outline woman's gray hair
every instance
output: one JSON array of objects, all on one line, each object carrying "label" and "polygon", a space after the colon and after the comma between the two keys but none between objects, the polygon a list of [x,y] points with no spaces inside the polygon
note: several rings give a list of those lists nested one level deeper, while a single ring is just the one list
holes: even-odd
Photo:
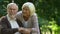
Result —
[{"label": "woman's gray hair", "polygon": [[34,4],[30,2],[27,2],[23,4],[22,9],[22,11],[24,7],[28,7],[30,11],[30,16],[32,16],[35,12],[35,8]]},{"label": "woman's gray hair", "polygon": [[15,5],[18,9],[18,5],[15,3],[10,3],[7,5],[7,10],[11,5]]}]

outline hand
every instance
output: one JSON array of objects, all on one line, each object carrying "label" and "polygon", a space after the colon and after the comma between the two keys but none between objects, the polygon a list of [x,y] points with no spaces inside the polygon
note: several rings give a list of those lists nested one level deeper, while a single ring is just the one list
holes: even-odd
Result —
[{"label": "hand", "polygon": [[25,34],[30,34],[31,33],[31,29],[25,28],[24,33]]},{"label": "hand", "polygon": [[17,30],[21,33],[23,33],[24,29],[24,28],[21,27]]},{"label": "hand", "polygon": [[30,28],[23,28],[21,27],[17,30],[21,33],[26,34],[30,34],[31,30]]}]

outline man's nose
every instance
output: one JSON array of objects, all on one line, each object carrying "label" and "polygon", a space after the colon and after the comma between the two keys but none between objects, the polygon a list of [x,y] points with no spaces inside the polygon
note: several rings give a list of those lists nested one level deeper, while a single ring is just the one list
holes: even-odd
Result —
[{"label": "man's nose", "polygon": [[14,11],[12,10],[11,10],[12,12]]}]

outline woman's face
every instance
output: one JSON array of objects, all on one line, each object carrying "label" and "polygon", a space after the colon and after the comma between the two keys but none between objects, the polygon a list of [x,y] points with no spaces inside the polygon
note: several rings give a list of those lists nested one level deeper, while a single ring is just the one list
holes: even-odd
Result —
[{"label": "woman's face", "polygon": [[30,16],[30,11],[28,7],[24,7],[22,11],[24,19],[25,18],[29,18]]}]

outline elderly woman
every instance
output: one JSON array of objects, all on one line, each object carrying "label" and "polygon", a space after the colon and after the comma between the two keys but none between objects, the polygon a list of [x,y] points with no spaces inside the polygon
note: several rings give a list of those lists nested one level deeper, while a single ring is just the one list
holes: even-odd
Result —
[{"label": "elderly woman", "polygon": [[28,33],[29,31],[29,34],[40,34],[38,22],[37,14],[35,13],[36,9],[35,11],[35,5],[34,7],[33,3],[29,2],[25,2],[27,3],[24,3],[22,7],[22,11],[19,11],[16,16],[16,18],[22,22],[23,24],[24,31]]}]

